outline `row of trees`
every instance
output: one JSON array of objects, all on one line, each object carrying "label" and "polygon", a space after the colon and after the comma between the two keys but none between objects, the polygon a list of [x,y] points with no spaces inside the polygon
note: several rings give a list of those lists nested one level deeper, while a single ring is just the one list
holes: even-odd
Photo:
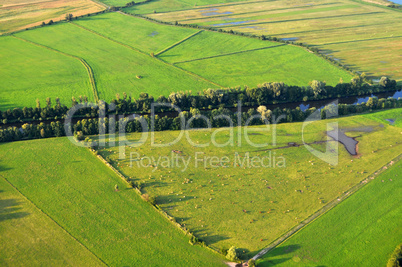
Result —
[{"label": "row of trees", "polygon": [[[273,110],[269,110],[265,106],[261,106],[256,109],[252,108],[245,112],[239,114],[222,107],[208,111],[201,111],[196,108],[191,108],[189,112],[185,111],[174,117],[160,116],[156,115],[153,119],[147,115],[139,117],[135,119],[127,117],[115,120],[114,116],[98,119],[82,119],[68,126],[71,132],[82,140],[88,135],[95,135],[100,133],[121,132],[140,132],[152,130],[156,131],[173,130],[180,130],[184,127],[189,128],[223,127],[253,125],[260,125],[268,122],[277,123],[303,121],[317,110],[312,108],[303,111],[298,107],[294,109],[283,109],[277,108]],[[23,139],[43,138],[57,136],[64,136],[65,132],[64,125],[60,122],[53,122],[49,124],[41,123],[37,125],[25,124],[19,129],[15,127],[10,127],[6,129],[0,130],[0,142],[4,142],[17,141]],[[367,103],[363,103],[356,105],[342,104],[338,105],[338,114],[334,113],[335,106],[331,105],[321,109],[321,118],[326,120],[326,114],[346,115],[381,109],[396,108],[402,107],[402,99],[379,99],[374,97],[369,99]],[[186,125],[182,125],[182,121],[186,121]]]},{"label": "row of trees", "polygon": [[[250,107],[264,105],[312,100],[320,100],[339,97],[363,95],[388,91],[394,91],[400,89],[397,85],[395,80],[392,80],[386,77],[382,77],[378,85],[370,85],[365,82],[365,75],[357,76],[349,83],[340,83],[335,86],[329,86],[320,81],[312,81],[307,87],[289,86],[283,83],[264,83],[254,88],[244,87],[221,89],[207,89],[194,95],[191,91],[171,93],[168,97],[160,96],[156,99],[152,96],[146,93],[141,93],[137,99],[133,98],[125,93],[121,96],[117,93],[116,98],[109,104],[100,101],[99,105],[105,107],[107,114],[150,113],[152,103],[164,104],[161,106],[157,106],[155,112],[174,111],[169,105],[172,104],[178,107],[182,110],[189,110],[192,108],[203,110],[221,107],[232,108],[236,107],[239,100],[246,106]],[[38,99],[35,108],[24,107],[23,109],[18,108],[10,109],[0,113],[0,122],[4,124],[10,123],[15,121],[57,119],[64,118],[69,109],[56,98],[56,104],[52,107],[51,98],[46,98],[46,106],[42,107]],[[99,115],[99,107],[89,107],[87,96],[80,96],[78,99],[72,98],[71,108],[78,104],[88,105],[88,107],[81,109],[75,113],[76,116],[95,117]]]}]

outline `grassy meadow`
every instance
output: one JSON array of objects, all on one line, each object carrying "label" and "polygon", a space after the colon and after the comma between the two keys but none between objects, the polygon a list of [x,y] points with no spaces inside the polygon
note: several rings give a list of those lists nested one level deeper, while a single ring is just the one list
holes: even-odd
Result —
[{"label": "grassy meadow", "polygon": [[[87,95],[90,100],[98,98],[109,101],[115,98],[116,93],[125,93],[137,97],[143,91],[155,97],[167,96],[172,92],[189,90],[196,92],[209,88],[230,87],[247,85],[254,86],[266,82],[280,81],[293,85],[306,86],[312,79],[322,80],[332,85],[336,84],[341,78],[345,81],[349,81],[352,75],[301,48],[289,45],[218,33],[157,24],[143,19],[116,13],[107,13],[77,20],[71,23],[63,23],[18,33],[14,36],[23,40],[7,36],[1,38],[0,61],[8,67],[0,74],[5,82],[0,86],[0,101],[2,110],[15,107],[34,106],[37,98],[43,101],[47,97],[59,97],[65,105],[69,105],[72,96]],[[85,61],[93,71],[97,98],[91,88],[89,74],[80,60]],[[29,94],[21,94],[22,90]]]},{"label": "grassy meadow", "polygon": [[388,75],[396,79],[402,79],[402,73],[399,63],[400,46],[402,37],[401,24],[402,12],[392,9],[359,1],[343,0],[335,2],[327,0],[303,2],[296,0],[288,0],[284,1],[260,1],[254,2],[248,1],[211,7],[215,11],[211,12],[206,6],[203,10],[195,9],[173,12],[149,13],[148,16],[165,21],[197,24],[207,26],[218,27],[243,32],[268,35],[317,46],[320,50],[347,65],[376,77],[382,75]]},{"label": "grassy meadow", "polygon": [[25,29],[25,28],[39,25],[43,22],[47,22],[52,19],[52,20],[56,21],[64,19],[67,13],[71,13],[76,16],[92,13],[105,9],[102,5],[90,0],[57,0],[53,1],[31,0],[2,0],[0,3],[0,34],[10,32],[17,30]]},{"label": "grassy meadow", "polygon": [[[23,251],[25,255],[11,258],[7,256],[1,258],[5,265],[43,265],[46,261],[50,264],[83,265],[95,265],[100,262],[90,256],[89,251],[101,259],[105,264],[113,266],[151,265],[156,266],[223,266],[223,260],[219,255],[199,246],[190,246],[187,237],[144,201],[115,174],[99,160],[87,149],[77,147],[66,138],[47,139],[0,144],[0,177],[2,210],[0,224],[1,240],[7,238],[7,242],[1,242],[1,255]],[[23,200],[17,192],[5,183],[5,178],[33,203],[37,208]],[[50,216],[58,225],[41,215],[38,208]],[[83,249],[78,242],[84,245],[88,250]],[[58,255],[62,247],[64,254]],[[115,192],[115,185],[120,189]],[[67,235],[62,229],[71,234]],[[48,226],[45,231],[40,230]],[[74,253],[72,258],[67,257]],[[72,236],[78,241],[73,241]]]},{"label": "grassy meadow", "polygon": [[3,172],[6,171],[2,162],[0,164],[0,264],[3,266],[20,266],[24,265],[37,266],[49,265],[57,266],[103,266],[105,265],[89,251],[66,232],[25,198],[4,179]]},{"label": "grassy meadow", "polygon": [[70,23],[62,24],[19,33],[18,37],[44,45],[63,52],[83,58],[91,67],[94,73],[99,98],[108,101],[114,99],[116,94],[125,92],[136,97],[142,92],[146,92],[156,97],[160,95],[169,95],[171,91],[190,90],[196,91],[216,86],[199,78],[159,61],[146,54],[141,53],[121,44],[120,44]]},{"label": "grassy meadow", "polygon": [[77,59],[40,47],[34,45],[12,37],[0,37],[0,64],[2,67],[0,74],[0,109],[5,110],[17,107],[35,107],[35,99],[39,99],[44,106],[47,97],[51,97],[53,101],[57,96],[64,104],[69,105],[73,96],[87,95],[93,101],[93,94],[90,85],[88,74],[83,64]]},{"label": "grassy meadow", "polygon": [[[183,135],[181,140],[173,145],[162,147],[151,146],[149,137],[143,146],[134,147],[125,145],[104,148],[98,153],[112,160],[114,166],[126,176],[143,183],[143,191],[157,197],[158,204],[167,212],[189,228],[199,237],[217,248],[227,248],[233,245],[242,248],[251,255],[266,246],[329,202],[367,177],[400,153],[402,141],[400,129],[366,116],[353,116],[329,121],[314,122],[304,129],[304,141],[320,151],[325,149],[325,144],[313,142],[326,140],[326,123],[338,122],[340,128],[345,129],[347,134],[359,140],[359,156],[350,156],[343,146],[339,146],[339,165],[332,166],[314,156],[302,145],[298,147],[286,147],[290,141],[302,144],[302,123],[281,124],[276,127],[276,145],[273,145],[273,128],[267,129],[260,127],[250,131],[248,138],[255,143],[269,143],[263,147],[255,147],[247,143],[244,134],[238,139],[238,129],[234,129],[234,146],[215,147],[211,140],[211,131],[195,130],[186,132],[195,145],[207,144],[206,147],[193,146]],[[155,144],[166,144],[176,139],[179,133],[174,131],[155,132]],[[243,162],[248,153],[250,158],[255,156],[266,157],[265,167],[254,167]],[[221,129],[215,136],[217,144],[223,144],[229,140],[230,129]],[[159,157],[173,157],[170,165],[156,165]],[[138,142],[140,135],[131,133],[127,138],[130,142]],[[211,158],[215,156],[219,158],[229,156],[229,162],[218,162]],[[119,149],[125,149],[125,158],[119,160]],[[371,132],[363,131],[361,126],[373,128]],[[188,167],[184,168],[183,159],[189,161]],[[271,166],[268,164],[271,157]]]},{"label": "grassy meadow", "polygon": [[402,186],[402,162],[399,161],[364,187],[326,214],[316,220],[279,246],[265,255],[259,262],[257,266],[315,266],[319,265],[336,266],[385,266],[391,253],[400,242],[402,237],[402,223],[400,219],[402,196],[401,190]]}]

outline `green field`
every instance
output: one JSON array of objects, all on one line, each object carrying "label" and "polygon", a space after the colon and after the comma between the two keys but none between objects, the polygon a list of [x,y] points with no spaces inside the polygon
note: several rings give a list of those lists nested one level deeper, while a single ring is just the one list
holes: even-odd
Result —
[{"label": "green field", "polygon": [[[72,96],[87,95],[90,100],[99,99],[109,101],[115,98],[116,93],[126,93],[136,98],[143,91],[155,97],[167,96],[172,92],[189,90],[196,92],[209,88],[230,87],[247,85],[252,86],[266,82],[280,81],[292,85],[306,86],[311,80],[322,80],[334,86],[341,79],[349,81],[352,75],[299,47],[243,37],[158,24],[143,19],[117,13],[107,13],[100,15],[80,19],[73,22],[44,27],[15,34],[19,40],[4,36],[0,40],[4,45],[0,48],[1,62],[8,67],[0,74],[5,82],[0,87],[1,110],[15,107],[34,106],[36,97],[43,101],[47,97],[59,97],[65,105],[69,105]],[[96,90],[92,90],[89,79],[93,74]],[[84,64],[89,65],[89,72]]]},{"label": "green field", "polygon": [[58,96],[64,104],[69,105],[73,96],[87,95],[91,101],[94,98],[90,86],[88,74],[83,64],[78,60],[47,49],[30,44],[12,37],[2,37],[0,40],[0,64],[2,68],[0,75],[0,109],[5,110],[9,108],[22,107],[26,106],[31,107],[35,106],[35,100],[39,98],[44,106],[47,97],[51,97],[53,101]]},{"label": "green field", "polygon": [[[234,146],[216,147],[212,145],[210,131],[188,131],[189,135],[195,144],[210,143],[207,147],[194,147],[184,137],[176,144],[166,147],[151,147],[149,138],[141,147],[124,147],[126,159],[119,159],[119,147],[106,148],[99,152],[105,157],[109,157],[123,174],[144,183],[144,191],[156,197],[158,202],[163,209],[183,223],[209,244],[218,248],[234,246],[242,248],[251,255],[267,245],[335,198],[355,185],[400,153],[402,137],[398,128],[361,115],[333,120],[342,128],[347,129],[347,134],[356,138],[359,142],[359,157],[350,156],[342,146],[339,147],[339,165],[331,166],[309,153],[303,146],[271,150],[271,158],[284,156],[287,168],[281,168],[273,163],[271,167],[259,168],[238,164],[236,152],[244,159],[249,151],[251,156],[269,156],[267,149],[274,148],[272,144],[259,149],[247,144],[244,135],[241,140],[242,146],[238,147],[237,129],[235,129]],[[301,135],[302,122],[277,125],[276,147],[287,146],[288,142],[302,144]],[[181,151],[179,158],[190,159],[190,166],[183,171],[183,165],[168,166],[155,168],[157,163],[148,160],[148,157],[175,156],[176,151]],[[321,121],[308,126],[304,132],[305,143],[325,140],[326,123],[332,121]],[[248,137],[255,143],[272,142],[272,131],[259,127]],[[155,132],[155,144],[167,143],[178,137],[178,131]],[[231,159],[229,164],[209,164],[208,158],[214,156],[220,157],[227,156]],[[223,129],[216,136],[217,142],[221,144],[228,140],[229,130]],[[139,134],[130,134],[127,140],[134,141],[139,139]],[[372,126],[372,132],[363,132],[362,126]],[[316,149],[323,150],[324,144],[312,144]]]},{"label": "green field", "polygon": [[[33,255],[20,255],[11,259],[1,257],[6,265],[42,265],[46,262],[75,265],[93,265],[97,263],[88,253],[90,251],[108,265],[115,266],[149,265],[158,266],[216,266],[223,265],[222,258],[199,246],[191,246],[188,242],[188,238],[144,201],[115,174],[85,148],[80,148],[69,142],[67,137],[0,144],[1,169],[0,174],[2,192],[0,193],[1,199],[21,199],[18,205],[24,205],[23,209],[17,211],[17,207],[10,207],[13,201],[4,202],[1,215],[5,220],[0,220],[1,239],[7,238],[7,242],[1,242],[1,253],[16,253],[24,249],[24,254],[31,252],[27,247],[32,250]],[[40,209],[51,217],[59,226],[40,215],[38,209],[22,200],[20,195],[7,186],[3,187],[5,178]],[[35,238],[38,246],[47,240],[46,246],[39,249],[31,246],[29,238]],[[62,228],[69,233],[78,241],[74,244],[70,236],[66,235]],[[27,228],[19,229],[25,224],[33,230],[31,234]],[[78,242],[83,244],[89,250],[81,249]],[[67,259],[69,253],[75,253],[72,259]],[[56,234],[52,237],[62,240],[51,239],[52,230]],[[26,237],[22,236],[26,230],[30,234]],[[116,192],[114,188],[117,183],[120,189]],[[47,245],[53,248],[43,252]],[[50,228],[40,232],[48,224]],[[82,254],[82,259],[74,259]],[[64,251],[59,251],[65,244]],[[34,262],[29,261],[35,257]],[[13,221],[13,227],[9,226]]]},{"label": "green field", "polygon": [[312,223],[275,249],[265,255],[259,262],[258,266],[377,266],[385,266],[390,255],[396,246],[401,243],[402,233],[402,221],[400,220],[402,196],[402,162],[400,161],[383,173],[335,208]]},{"label": "green field", "polygon": [[[72,24],[65,23],[58,25],[19,33],[17,36],[52,48],[57,50],[83,58],[91,67],[94,72],[99,98],[108,101],[114,99],[116,93],[124,93],[131,94],[136,97],[142,92],[146,92],[156,97],[160,95],[167,95],[173,91],[192,89],[196,91],[215,86],[209,83],[150,57],[149,55],[141,53]],[[138,80],[137,75],[143,76]]]},{"label": "green field", "polygon": [[[211,7],[214,11],[210,12],[207,6],[204,10],[194,9],[174,12],[156,13],[148,12],[150,17],[165,21],[196,24],[221,28],[243,32],[273,36],[280,38],[290,38],[294,41],[306,43],[317,46],[320,50],[347,65],[376,77],[387,74],[395,79],[402,79],[402,73],[399,62],[399,58],[401,50],[400,46],[402,38],[401,23],[402,12],[392,9],[360,1],[344,0],[335,2],[330,0],[320,1],[315,0],[306,2],[295,0],[287,0],[285,1],[262,1],[254,2],[248,1]],[[138,7],[146,11],[146,5]],[[134,13],[142,11],[129,10]]]},{"label": "green field", "polygon": [[3,173],[5,172],[3,162],[0,166],[0,253],[0,265],[5,266],[20,266],[24,265],[37,266],[49,265],[56,266],[102,266],[105,265],[89,251],[31,203],[27,200],[14,188],[4,180]]}]

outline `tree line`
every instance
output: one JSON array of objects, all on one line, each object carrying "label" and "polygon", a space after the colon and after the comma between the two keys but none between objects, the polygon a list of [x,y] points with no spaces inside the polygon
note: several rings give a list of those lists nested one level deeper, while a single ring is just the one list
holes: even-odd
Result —
[{"label": "tree line", "polygon": [[[240,100],[245,107],[253,107],[273,104],[299,102],[313,100],[321,100],[344,97],[366,95],[376,93],[394,91],[401,89],[395,81],[383,76],[378,85],[371,85],[366,82],[366,77],[362,75],[353,78],[350,83],[345,83],[341,82],[334,86],[329,86],[320,81],[312,81],[307,87],[293,86],[289,86],[281,82],[265,83],[253,88],[247,87],[242,87],[222,89],[206,89],[193,95],[191,91],[181,92],[173,92],[168,97],[160,96],[156,99],[147,93],[141,93],[137,99],[133,98],[125,93],[121,96],[120,94],[116,94],[116,98],[109,103],[101,102],[97,104],[105,108],[107,114],[149,113],[151,109],[152,104],[163,104],[155,107],[155,112],[157,113],[176,110],[170,104],[178,107],[182,110],[188,111],[192,108],[202,110],[210,110],[221,107],[230,108],[236,108]],[[56,98],[56,104],[52,107],[51,98],[46,98],[46,105],[42,107],[39,100],[36,100],[36,108],[27,108],[29,107],[9,109],[0,113],[0,123],[4,124],[34,120],[39,120],[60,119],[65,117],[69,109]],[[88,105],[88,107],[79,110],[75,115],[77,117],[97,117],[100,111],[99,107],[90,107],[87,96],[81,96],[77,99],[72,97],[71,108],[78,104]]]},{"label": "tree line", "polygon": [[[131,132],[178,130],[192,128],[205,128],[210,127],[217,128],[222,127],[258,125],[269,123],[279,123],[303,121],[311,115],[316,112],[317,108],[311,108],[303,111],[298,107],[294,109],[280,108],[270,110],[261,104],[257,109],[251,108],[244,112],[236,113],[224,107],[220,107],[212,110],[202,111],[196,108],[191,108],[190,111],[184,111],[173,117],[155,115],[154,117],[146,115],[135,118],[124,117],[116,119],[115,116],[111,116],[102,118],[94,118],[77,120],[76,122],[66,126],[69,131],[79,140],[89,139],[85,137],[101,133],[120,132],[133,133]],[[36,125],[27,123],[23,124],[21,128],[13,127],[9,127],[0,131],[0,142],[7,142],[30,139],[66,136],[64,124],[59,121],[48,124],[42,123]],[[371,96],[367,102],[355,105],[351,104],[339,104],[337,113],[334,112],[335,106],[331,105],[325,107],[320,110],[321,119],[326,119],[328,114],[333,114],[341,116],[391,108],[398,108],[402,107],[402,99],[379,99]],[[186,125],[181,124],[185,121]]]}]

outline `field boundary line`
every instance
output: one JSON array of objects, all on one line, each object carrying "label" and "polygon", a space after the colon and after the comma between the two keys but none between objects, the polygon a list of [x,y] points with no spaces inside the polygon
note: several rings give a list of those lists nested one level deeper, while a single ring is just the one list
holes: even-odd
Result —
[{"label": "field boundary line", "polygon": [[362,188],[372,180],[373,180],[381,174],[388,169],[388,167],[401,160],[402,160],[402,154],[399,154],[390,161],[372,173],[348,190],[342,194],[338,197],[334,199],[314,213],[306,219],[301,222],[286,233],[274,241],[269,245],[256,254],[252,259],[256,260],[287,240],[306,226],[313,222],[317,219],[331,210],[358,191]]},{"label": "field boundary line", "polygon": [[[97,32],[87,28],[81,25],[75,24],[77,23],[69,22],[72,24],[78,27],[97,35],[113,42],[120,45],[132,50],[160,61],[161,62],[166,65],[177,69],[187,74],[203,80],[208,82],[209,83],[219,87],[224,87],[220,85],[203,77],[191,72],[178,67],[165,61],[164,61],[157,57],[153,57],[149,54],[139,49],[126,44],[120,42]],[[119,11],[117,12],[123,15],[132,16]]]},{"label": "field boundary line", "polygon": [[155,52],[155,56],[157,56],[177,46],[186,41],[204,31],[202,30],[200,30],[188,36],[181,40],[180,40],[173,44],[160,51],[156,53]]},{"label": "field boundary line", "polygon": [[83,66],[84,66],[89,77],[90,82],[92,91],[93,93],[94,99],[97,103],[99,100],[95,77],[94,78],[94,73],[91,67],[84,59],[77,56],[66,53],[47,46],[28,40],[12,35],[12,37],[13,37],[20,40],[34,45],[39,47],[44,48],[57,53],[76,59],[80,61]]},{"label": "field boundary line", "polygon": [[219,57],[227,56],[231,55],[244,53],[256,51],[272,48],[281,47],[281,46],[285,46],[288,44],[278,44],[280,45],[276,45],[267,47],[252,49],[248,50],[244,50],[235,52],[227,53],[219,55],[205,57],[203,58],[190,59],[190,60],[176,62],[172,63],[175,64],[188,63],[189,62],[202,60],[214,58]]},{"label": "field boundary line", "polygon": [[24,199],[30,203],[38,210],[47,217],[58,226],[74,240],[88,251],[93,255],[102,263],[106,266],[109,266],[104,261],[93,252],[86,246],[82,243],[75,237],[63,227],[56,221],[44,211],[40,208],[27,197],[15,186],[6,178],[4,176],[0,175],[3,179],[21,195]]},{"label": "field boundary line", "polygon": [[[176,221],[176,219],[172,216],[171,216],[156,204],[152,206],[150,203],[150,207],[151,206],[168,221],[179,229],[186,236],[190,234],[191,234],[190,230]],[[129,178],[124,175],[119,171],[103,158],[103,156],[99,154],[96,154],[97,151],[90,147],[89,151],[94,155],[104,164],[115,173],[118,177],[122,179],[124,183],[130,186],[129,182],[128,181]],[[210,245],[209,245],[202,246],[215,253],[220,254],[219,249]],[[135,187],[134,190],[139,196],[141,198],[142,198],[142,194],[141,190]]]}]

